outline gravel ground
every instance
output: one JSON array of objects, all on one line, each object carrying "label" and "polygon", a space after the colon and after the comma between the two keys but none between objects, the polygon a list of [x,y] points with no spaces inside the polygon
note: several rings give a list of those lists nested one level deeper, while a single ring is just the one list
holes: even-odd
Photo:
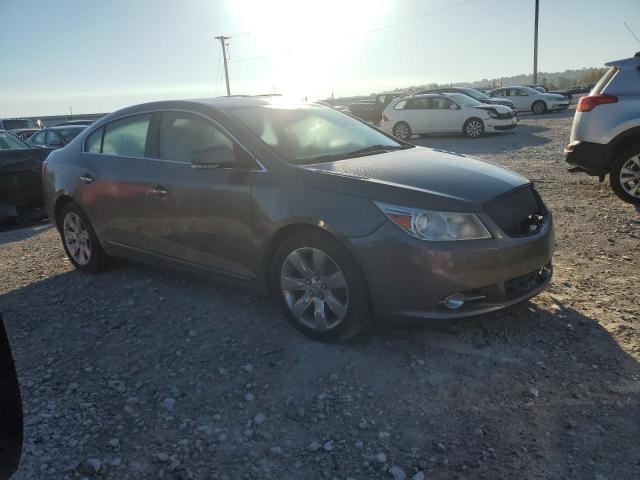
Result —
[{"label": "gravel ground", "polygon": [[86,276],[74,271],[64,255],[57,233],[47,225],[0,233],[0,303],[14,351],[24,398],[26,431],[22,467],[16,479],[69,478],[142,479],[534,479],[640,479],[640,241],[640,212],[614,197],[607,183],[565,172],[561,151],[568,138],[573,110],[538,117],[524,116],[515,133],[472,140],[454,136],[418,138],[415,143],[491,159],[532,178],[555,215],[557,243],[554,280],[548,291],[528,303],[500,313],[453,323],[398,328],[380,327],[345,345],[327,345],[309,341],[290,328],[272,301],[252,293],[124,262],[99,276]]}]

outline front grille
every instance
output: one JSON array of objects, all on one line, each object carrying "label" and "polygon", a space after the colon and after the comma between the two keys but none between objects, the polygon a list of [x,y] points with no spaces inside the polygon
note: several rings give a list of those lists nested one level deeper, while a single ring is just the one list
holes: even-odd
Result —
[{"label": "front grille", "polygon": [[550,264],[540,269],[525,275],[511,279],[505,282],[504,286],[505,290],[505,296],[507,301],[521,297],[534,290],[546,281],[551,274],[551,266]]},{"label": "front grille", "polygon": [[513,112],[510,112],[506,113],[498,113],[497,119],[509,119],[513,118]]},{"label": "front grille", "polygon": [[523,186],[499,196],[489,202],[485,206],[485,211],[500,228],[506,234],[512,237],[526,236],[537,232],[542,224],[547,213],[546,209],[539,196],[531,184]]},{"label": "front grille", "polygon": [[18,136],[20,139],[25,140],[29,139],[32,134],[32,132],[21,132],[23,133],[19,133]]}]

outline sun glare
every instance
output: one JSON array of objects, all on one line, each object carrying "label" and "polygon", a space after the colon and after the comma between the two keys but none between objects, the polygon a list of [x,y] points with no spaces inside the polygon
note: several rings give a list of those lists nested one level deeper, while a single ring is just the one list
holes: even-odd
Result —
[{"label": "sun glare", "polygon": [[[247,0],[235,3],[238,15],[247,27],[245,34],[235,40],[236,51],[241,48],[243,52],[253,51],[255,56],[271,55],[263,61],[264,69],[263,73],[270,83],[265,82],[264,91],[275,90],[289,95],[313,98],[330,95],[332,86],[340,79],[344,83],[344,73],[364,42],[367,29],[375,27],[382,19],[387,8],[385,2],[358,0],[326,0],[320,3],[289,0],[280,0],[272,2],[258,2]],[[357,28],[350,27],[357,24]]]}]

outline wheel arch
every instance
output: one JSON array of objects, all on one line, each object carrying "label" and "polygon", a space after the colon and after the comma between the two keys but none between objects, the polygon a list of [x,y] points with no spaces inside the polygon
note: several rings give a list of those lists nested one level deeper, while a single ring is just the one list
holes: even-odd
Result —
[{"label": "wheel arch", "polygon": [[633,147],[635,145],[640,145],[640,126],[630,129],[620,134],[611,141],[613,147],[612,152],[612,162],[623,152],[628,149]]},{"label": "wheel arch", "polygon": [[368,278],[365,271],[360,264],[351,244],[342,236],[336,231],[322,222],[315,223],[309,222],[293,222],[282,226],[273,232],[266,243],[262,259],[263,279],[265,288],[268,293],[274,294],[271,275],[273,265],[274,257],[279,245],[287,238],[296,233],[303,231],[307,231],[320,234],[336,242],[343,247],[356,266],[364,281],[372,313],[374,306],[371,297],[371,291]]},{"label": "wheel arch", "polygon": [[73,198],[67,194],[62,194],[56,199],[53,211],[54,217],[51,222],[60,230],[60,213],[66,204],[74,202]]}]

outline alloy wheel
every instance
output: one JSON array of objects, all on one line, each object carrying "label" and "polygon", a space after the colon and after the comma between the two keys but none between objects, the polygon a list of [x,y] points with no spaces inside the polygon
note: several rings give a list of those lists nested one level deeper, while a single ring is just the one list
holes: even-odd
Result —
[{"label": "alloy wheel", "polygon": [[634,155],[623,164],[619,174],[619,181],[622,188],[627,194],[634,198],[640,198],[640,155]]},{"label": "alloy wheel", "polygon": [[401,124],[396,125],[394,129],[394,136],[402,140],[407,140],[410,136],[410,132],[409,127],[408,125],[404,123],[399,123]]},{"label": "alloy wheel", "polygon": [[320,250],[309,247],[303,247],[295,250],[286,257],[281,268],[280,279],[281,290],[289,310],[297,320],[306,326],[317,331],[322,332],[336,327],[346,316],[349,303],[349,293],[346,279],[342,271],[333,259]]},{"label": "alloy wheel", "polygon": [[69,212],[65,217],[63,223],[63,234],[64,240],[70,255],[77,264],[84,266],[89,263],[91,256],[91,243],[88,230],[82,218],[76,212]]},{"label": "alloy wheel", "polygon": [[466,129],[467,135],[470,137],[475,138],[479,137],[482,133],[483,129],[483,127],[482,123],[478,120],[472,120],[468,122]]}]

